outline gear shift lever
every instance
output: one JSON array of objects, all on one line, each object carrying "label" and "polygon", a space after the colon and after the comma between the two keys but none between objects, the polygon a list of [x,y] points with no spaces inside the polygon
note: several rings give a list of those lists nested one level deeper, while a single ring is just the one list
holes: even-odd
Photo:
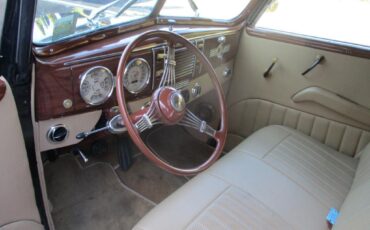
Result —
[{"label": "gear shift lever", "polygon": [[101,128],[86,132],[82,132],[77,134],[76,137],[76,139],[83,139],[89,136],[97,133],[103,131],[108,131],[114,134],[117,134],[122,133],[127,131],[126,127],[124,126],[122,118],[120,114],[115,116],[109,121],[108,121],[106,126]]},{"label": "gear shift lever", "polygon": [[108,128],[110,127],[106,126],[105,127],[97,129],[87,132],[82,132],[77,134],[76,137],[78,139],[83,139],[93,134],[103,131],[110,129]]}]

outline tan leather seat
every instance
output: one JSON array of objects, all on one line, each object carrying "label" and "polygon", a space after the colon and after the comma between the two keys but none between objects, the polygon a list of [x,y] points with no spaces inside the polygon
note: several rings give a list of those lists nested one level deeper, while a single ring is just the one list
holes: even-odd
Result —
[{"label": "tan leather seat", "polygon": [[0,138],[0,154],[1,158],[0,163],[0,230],[17,230],[21,229],[34,230],[41,230],[45,228],[41,225],[39,212],[35,200],[35,195],[30,172],[28,159],[21,128],[19,121],[15,102],[10,87],[3,77],[0,76],[0,81],[5,82],[6,88],[6,92],[4,98],[0,102],[0,125],[1,129]]},{"label": "tan leather seat", "polygon": [[[133,228],[137,230],[162,229],[248,229],[327,229],[326,216],[330,208],[340,209],[343,203],[343,210],[335,227],[339,229],[346,229],[355,222],[359,227],[370,226],[370,218],[360,219],[369,216],[370,202],[370,146],[367,152],[362,154],[360,166],[364,165],[362,170],[358,170],[354,185],[352,185],[355,176],[358,160],[337,152],[313,139],[289,128],[278,126],[270,126],[255,133],[243,142],[209,169],[197,176],[156,207]],[[366,200],[366,204],[361,204],[361,198],[356,197],[357,193]],[[356,186],[356,191],[350,191],[352,186]],[[366,210],[359,214],[357,210]],[[363,186],[365,180],[368,184]]]}]

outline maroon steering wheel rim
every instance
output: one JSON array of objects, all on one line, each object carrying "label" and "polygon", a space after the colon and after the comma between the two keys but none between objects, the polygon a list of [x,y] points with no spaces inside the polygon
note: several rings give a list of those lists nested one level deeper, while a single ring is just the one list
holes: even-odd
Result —
[{"label": "maroon steering wheel rim", "polygon": [[[203,171],[212,165],[220,156],[226,141],[227,129],[227,116],[224,96],[222,88],[218,81],[217,76],[211,64],[201,51],[185,38],[172,32],[164,31],[149,31],[142,34],[128,44],[122,54],[118,65],[116,90],[117,100],[122,118],[130,136],[141,152],[150,160],[163,169],[171,173],[178,175],[193,175]],[[215,149],[210,157],[203,163],[198,166],[191,168],[187,168],[187,169],[176,167],[163,160],[148,147],[141,138],[140,134],[132,120],[137,120],[144,112],[140,112],[134,115],[130,115],[126,105],[127,102],[124,96],[123,75],[131,54],[136,47],[143,42],[152,38],[159,38],[171,43],[172,44],[177,44],[179,43],[185,47],[196,56],[197,59],[202,63],[208,74],[215,88],[219,100],[221,120],[219,130],[215,133],[214,138],[217,142]],[[158,98],[154,93],[152,97]]]}]

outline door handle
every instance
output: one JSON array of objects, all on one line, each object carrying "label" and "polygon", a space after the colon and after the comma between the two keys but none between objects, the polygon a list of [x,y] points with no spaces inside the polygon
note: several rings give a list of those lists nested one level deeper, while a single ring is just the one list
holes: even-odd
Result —
[{"label": "door handle", "polygon": [[278,58],[274,58],[272,63],[271,64],[265,71],[263,74],[263,77],[266,78],[270,75],[270,71],[271,72],[273,68],[276,64],[278,60]]},{"label": "door handle", "polygon": [[318,65],[322,63],[322,61],[326,58],[322,55],[318,55],[315,60],[310,67],[303,72],[302,73],[303,76],[310,72],[312,70]]}]

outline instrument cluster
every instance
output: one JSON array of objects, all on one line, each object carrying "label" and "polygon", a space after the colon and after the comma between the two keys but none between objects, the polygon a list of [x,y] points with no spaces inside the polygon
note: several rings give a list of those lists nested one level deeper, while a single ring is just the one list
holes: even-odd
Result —
[{"label": "instrument cluster", "polygon": [[146,60],[142,58],[135,58],[128,63],[126,68],[124,72],[123,80],[123,84],[126,89],[131,93],[135,94],[139,93],[145,89],[148,86],[150,79],[151,74],[151,70],[150,66]]},{"label": "instrument cluster", "polygon": [[[107,101],[111,96],[114,90],[115,86],[115,80],[116,78],[108,68],[101,66],[95,66],[90,68],[80,75],[80,95],[86,104],[94,106],[101,105]],[[132,94],[135,95],[141,92],[146,89],[149,84],[151,75],[151,68],[148,62],[143,58],[134,58],[128,63],[124,72],[123,80],[123,84],[126,90]]]},{"label": "instrument cluster", "polygon": [[89,69],[81,75],[80,88],[80,94],[82,98],[87,104],[94,105],[100,105],[107,101],[112,94],[114,89],[114,79],[113,75],[111,71],[105,67],[100,66],[96,66]]}]

